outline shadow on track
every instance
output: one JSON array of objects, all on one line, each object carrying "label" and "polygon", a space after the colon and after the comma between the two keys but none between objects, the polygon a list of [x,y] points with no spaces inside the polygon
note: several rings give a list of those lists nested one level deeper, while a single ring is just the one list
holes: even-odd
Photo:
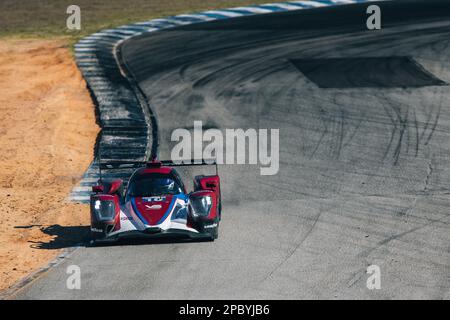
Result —
[{"label": "shadow on track", "polygon": [[[47,249],[47,250],[68,248],[82,245],[80,246],[86,245],[89,241],[89,234],[90,230],[89,226],[62,226],[55,224],[57,225],[45,226],[40,226],[40,231],[47,235],[54,236],[54,238],[47,242],[43,241],[27,241],[32,243],[31,247],[37,249]],[[24,229],[31,228],[34,226],[17,226],[14,228],[20,228]]]},{"label": "shadow on track", "polygon": [[147,245],[183,243],[202,242],[206,241],[188,239],[186,238],[158,238],[152,239],[150,238],[122,239],[115,242],[107,243],[91,243],[90,238],[90,226],[63,226],[55,224],[57,225],[45,226],[38,225],[20,226],[15,226],[15,228],[22,229],[29,229],[35,227],[40,227],[40,231],[47,235],[54,236],[54,238],[47,242],[43,241],[29,241],[32,248],[39,249],[51,250],[82,246],[85,247],[99,247],[114,246]]}]

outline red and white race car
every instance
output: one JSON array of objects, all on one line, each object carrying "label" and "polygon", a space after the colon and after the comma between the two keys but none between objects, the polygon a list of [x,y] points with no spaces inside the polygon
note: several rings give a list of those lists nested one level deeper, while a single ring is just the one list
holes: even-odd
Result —
[{"label": "red and white race car", "polygon": [[[94,242],[104,242],[115,241],[122,238],[145,237],[182,237],[211,240],[217,239],[221,214],[221,202],[220,179],[217,173],[217,163],[216,167],[216,174],[207,176],[195,176],[194,181],[194,191],[188,194],[181,178],[174,166],[191,166],[187,164],[175,164],[169,161],[153,161],[134,171],[125,189],[122,180],[108,180],[100,179],[98,185],[92,187],[93,193],[90,198],[91,212],[91,232]],[[108,163],[106,167],[120,166],[125,167],[127,163]],[[203,160],[200,164],[205,165]]]}]

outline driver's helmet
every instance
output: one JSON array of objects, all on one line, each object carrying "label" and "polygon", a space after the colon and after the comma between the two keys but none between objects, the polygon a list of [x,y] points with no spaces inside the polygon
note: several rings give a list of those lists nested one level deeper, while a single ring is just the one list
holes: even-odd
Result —
[{"label": "driver's helmet", "polygon": [[159,187],[164,190],[171,191],[174,189],[175,183],[172,179],[158,179],[157,182],[158,187]]}]

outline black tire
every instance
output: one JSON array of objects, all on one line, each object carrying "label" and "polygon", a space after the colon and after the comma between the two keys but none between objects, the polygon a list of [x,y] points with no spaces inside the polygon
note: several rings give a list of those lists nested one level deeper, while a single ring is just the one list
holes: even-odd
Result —
[{"label": "black tire", "polygon": [[102,238],[102,234],[97,232],[91,232],[90,234],[90,238],[91,242],[95,243],[97,239],[98,240]]},{"label": "black tire", "polygon": [[203,232],[208,234],[211,242],[218,238],[219,232],[219,223],[217,218],[217,221],[214,223],[217,223],[217,226],[213,228],[203,228]]},{"label": "black tire", "polygon": [[219,221],[221,221],[222,205],[221,199],[219,199],[218,211]]},{"label": "black tire", "polygon": [[[213,233],[213,240],[218,239],[219,233],[219,222],[217,222],[217,227],[214,228]],[[220,218],[219,219],[220,221]]]}]

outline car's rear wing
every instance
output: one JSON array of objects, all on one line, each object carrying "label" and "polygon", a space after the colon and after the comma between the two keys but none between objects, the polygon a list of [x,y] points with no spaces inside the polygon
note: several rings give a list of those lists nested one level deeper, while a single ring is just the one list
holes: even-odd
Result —
[{"label": "car's rear wing", "polygon": [[99,158],[98,164],[99,168],[100,178],[101,179],[103,170],[118,170],[135,169],[147,167],[148,168],[155,168],[163,166],[174,167],[182,167],[197,166],[214,165],[215,167],[216,175],[218,175],[218,165],[216,159],[189,159],[175,162],[171,160],[166,160],[158,161],[160,160],[146,161],[138,161],[120,160],[102,161],[101,162]]}]

